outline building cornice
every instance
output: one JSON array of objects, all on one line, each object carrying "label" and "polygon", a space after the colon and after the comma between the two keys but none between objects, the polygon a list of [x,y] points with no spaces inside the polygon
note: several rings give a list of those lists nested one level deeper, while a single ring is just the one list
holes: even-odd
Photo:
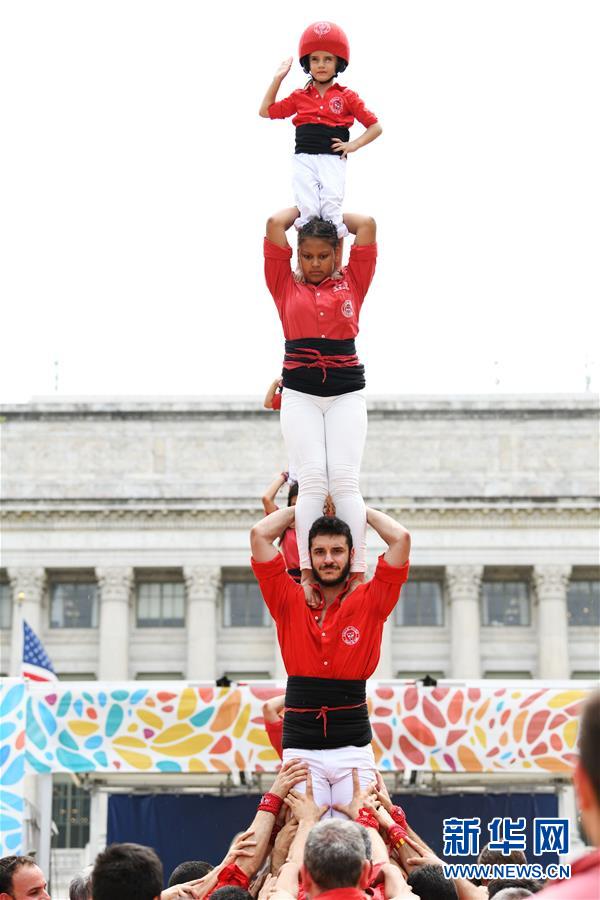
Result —
[{"label": "building cornice", "polygon": [[[116,420],[196,420],[220,418],[274,417],[271,411],[264,410],[261,399],[254,397],[178,397],[87,398],[34,398],[31,402],[20,404],[4,404],[0,409],[0,416],[7,422],[15,421]],[[371,396],[366,404],[372,417],[419,418],[427,417],[442,418],[470,417],[477,418],[549,417],[570,418],[597,418],[599,414],[598,396],[591,393],[574,394],[516,394]]]},{"label": "building cornice", "polygon": [[[182,500],[162,502],[137,500],[129,502],[115,501],[5,501],[0,516],[3,528],[7,530],[38,529],[149,529],[248,529],[264,514],[254,501],[242,499],[238,502]],[[582,528],[597,527],[599,506],[595,498],[554,498],[550,501],[514,499],[487,500],[479,498],[455,500],[445,499],[430,500],[404,499],[400,502],[367,497],[367,503],[384,510],[411,528],[550,528],[555,527]]]}]

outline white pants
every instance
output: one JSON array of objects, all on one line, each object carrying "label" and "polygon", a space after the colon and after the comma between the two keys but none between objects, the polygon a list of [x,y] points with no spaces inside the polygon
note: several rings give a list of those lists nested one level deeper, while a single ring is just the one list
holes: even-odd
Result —
[{"label": "white pants", "polygon": [[301,153],[293,155],[292,174],[292,183],[296,204],[301,214],[293,224],[299,229],[312,217],[316,216],[333,222],[337,229],[339,239],[348,235],[348,230],[343,221],[343,204],[345,188],[346,160],[334,154],[311,154]]},{"label": "white pants", "polygon": [[367,414],[364,390],[331,397],[321,397],[284,388],[280,419],[289,459],[293,459],[298,478],[299,490],[296,508],[296,529],[301,569],[311,569],[311,564],[308,546],[308,533],[313,522],[323,515],[323,505],[329,492],[335,504],[337,517],[347,523],[351,530],[355,552],[351,570],[363,573],[366,569],[366,507],[360,492],[359,480],[360,466],[367,432]]},{"label": "white pants", "polygon": [[[352,768],[357,768],[361,789],[376,780],[376,767],[371,744],[364,747],[350,746],[328,750],[283,749],[283,763],[290,759],[301,759],[308,764],[312,779],[314,799],[317,806],[339,804],[345,805],[351,803],[353,792]],[[331,809],[325,816],[346,818],[343,813]],[[306,791],[306,781],[297,785],[294,789],[302,793]]]}]

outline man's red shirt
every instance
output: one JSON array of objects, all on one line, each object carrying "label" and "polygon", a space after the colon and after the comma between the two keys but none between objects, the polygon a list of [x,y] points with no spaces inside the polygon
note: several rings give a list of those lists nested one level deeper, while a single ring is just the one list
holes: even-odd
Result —
[{"label": "man's red shirt", "polygon": [[306,124],[320,124],[328,126],[350,128],[356,119],[366,128],[378,121],[377,116],[367,108],[357,93],[342,85],[334,84],[328,88],[323,97],[313,85],[295,91],[285,99],[272,103],[268,109],[270,119],[283,119],[294,115],[292,123],[295,127]]},{"label": "man's red shirt", "polygon": [[600,896],[600,848],[597,849],[578,858],[571,866],[571,878],[559,882],[549,883],[540,893],[540,898],[551,900],[597,900]]},{"label": "man's red shirt", "polygon": [[303,588],[287,574],[283,557],[279,553],[270,562],[258,562],[252,559],[252,566],[264,599],[276,624],[280,648],[287,673],[293,676],[364,680],[372,676],[379,660],[383,625],[399,599],[401,587],[408,577],[409,562],[398,568],[390,565],[380,556],[373,578],[344,597],[342,592],[327,609],[322,623],[319,626],[320,612],[307,607]]},{"label": "man's red shirt", "polygon": [[274,299],[282,323],[285,339],[290,340],[305,338],[324,338],[336,340],[352,339],[358,334],[360,309],[375,272],[377,253],[376,243],[351,247],[348,265],[342,271],[342,279],[336,280],[327,277],[319,286],[296,281],[293,276],[290,261],[292,254],[291,247],[282,247],[264,238],[265,276],[267,286]]}]

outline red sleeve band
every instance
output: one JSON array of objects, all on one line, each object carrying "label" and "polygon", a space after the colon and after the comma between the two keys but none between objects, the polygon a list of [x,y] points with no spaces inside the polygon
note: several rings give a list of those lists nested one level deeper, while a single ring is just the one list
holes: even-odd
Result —
[{"label": "red sleeve band", "polygon": [[391,806],[390,814],[396,824],[400,826],[406,830],[407,824],[406,816],[402,807],[398,806]]},{"label": "red sleeve band", "polygon": [[258,811],[266,811],[271,813],[276,817],[279,813],[283,804],[283,799],[271,792],[267,792],[262,797],[258,806]]},{"label": "red sleeve band", "polygon": [[379,827],[379,822],[372,812],[367,808],[364,807],[359,810],[359,813],[355,821],[359,824],[367,828],[373,828],[378,831]]},{"label": "red sleeve band", "polygon": [[396,849],[400,846],[404,844],[407,836],[407,832],[406,829],[399,825],[394,825],[389,828],[388,833],[391,845]]}]

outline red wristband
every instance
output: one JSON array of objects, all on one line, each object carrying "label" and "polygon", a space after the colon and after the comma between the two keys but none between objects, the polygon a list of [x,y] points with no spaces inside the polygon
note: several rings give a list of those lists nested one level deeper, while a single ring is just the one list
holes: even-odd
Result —
[{"label": "red wristband", "polygon": [[397,848],[405,843],[405,838],[407,837],[407,833],[406,829],[399,825],[393,825],[388,830],[388,835],[392,846],[397,849]]},{"label": "red wristband", "polygon": [[379,822],[370,809],[364,807],[359,810],[359,813],[355,821],[359,824],[369,828],[379,829]]},{"label": "red wristband", "polygon": [[396,824],[400,826],[406,830],[407,825],[406,816],[402,807],[398,806],[391,806],[390,814]]},{"label": "red wristband", "polygon": [[283,799],[271,792],[267,792],[262,797],[258,806],[258,811],[267,811],[276,816],[278,815],[283,804]]}]

